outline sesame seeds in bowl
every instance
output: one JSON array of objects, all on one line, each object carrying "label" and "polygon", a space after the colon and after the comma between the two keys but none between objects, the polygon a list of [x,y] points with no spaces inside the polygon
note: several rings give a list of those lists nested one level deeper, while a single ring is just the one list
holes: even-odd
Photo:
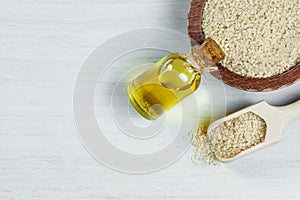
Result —
[{"label": "sesame seeds in bowl", "polygon": [[292,84],[300,79],[300,71],[299,67],[300,57],[300,21],[298,0],[221,0],[192,0],[189,16],[189,30],[190,38],[201,44],[204,37],[210,37],[216,40],[226,54],[226,58],[219,67],[220,78],[226,83],[240,89],[252,91],[266,91],[278,89]]}]

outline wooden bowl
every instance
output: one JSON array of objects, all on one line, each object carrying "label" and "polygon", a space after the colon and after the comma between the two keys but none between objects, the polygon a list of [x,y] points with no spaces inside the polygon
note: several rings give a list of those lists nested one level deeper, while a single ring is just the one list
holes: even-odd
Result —
[{"label": "wooden bowl", "polygon": [[[218,71],[210,73],[217,78],[223,81],[224,83],[236,88],[248,91],[271,91],[279,89],[284,88],[293,84],[300,80],[300,62],[296,66],[279,75],[274,76],[267,78],[251,78],[239,75],[235,73],[230,71],[226,68],[219,64],[218,65]],[[188,17],[188,32],[191,39],[191,45],[199,44],[203,44],[205,37],[204,33],[202,29],[202,21],[203,11],[205,6],[206,0],[192,0]]]}]

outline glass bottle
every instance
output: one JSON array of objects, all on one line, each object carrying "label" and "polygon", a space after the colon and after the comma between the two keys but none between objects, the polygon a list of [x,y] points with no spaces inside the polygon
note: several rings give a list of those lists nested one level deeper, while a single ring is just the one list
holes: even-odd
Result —
[{"label": "glass bottle", "polygon": [[140,75],[138,77],[128,84],[127,91],[131,103],[142,116],[149,120],[155,120],[164,113],[186,97],[191,94],[199,87],[201,79],[201,74],[206,70],[214,70],[217,68],[215,64],[219,62],[225,58],[225,54],[216,42],[212,38],[207,38],[201,46],[196,45],[191,49],[190,53],[171,53],[160,60],[151,68]]}]

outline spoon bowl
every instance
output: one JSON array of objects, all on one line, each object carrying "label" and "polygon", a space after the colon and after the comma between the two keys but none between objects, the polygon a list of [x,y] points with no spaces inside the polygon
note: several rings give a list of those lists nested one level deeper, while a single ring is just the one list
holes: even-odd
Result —
[{"label": "spoon bowl", "polygon": [[229,158],[224,158],[217,155],[216,154],[216,158],[222,162],[229,162],[249,154],[258,150],[266,147],[281,141],[282,137],[282,130],[285,124],[298,118],[300,118],[300,100],[288,106],[278,107],[272,106],[264,101],[261,102],[243,109],[230,115],[216,121],[211,124],[208,129],[207,136],[209,139],[214,137],[213,130],[226,121],[231,120],[240,116],[246,113],[251,112],[262,118],[265,122],[267,127],[266,128],[266,133],[265,140],[261,143],[255,146],[245,150],[233,157]]}]

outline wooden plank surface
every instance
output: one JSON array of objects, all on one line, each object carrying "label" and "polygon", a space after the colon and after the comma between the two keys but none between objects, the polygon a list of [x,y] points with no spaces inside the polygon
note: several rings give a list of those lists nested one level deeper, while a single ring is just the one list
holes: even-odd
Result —
[{"label": "wooden plank surface", "polygon": [[[63,199],[82,200],[93,199],[169,199],[173,200],[190,199],[273,199],[300,199],[300,173],[300,120],[293,122],[284,129],[283,142],[232,163],[216,166],[193,165],[189,157],[192,153],[192,149],[172,166],[155,173],[143,175],[132,175],[119,173],[103,166],[93,159],[82,146],[76,132],[73,115],[72,96],[77,75],[82,64],[88,56],[99,44],[116,35],[129,30],[146,27],[159,27],[173,29],[186,34],[186,18],[190,2],[186,0],[98,0],[28,0],[24,1],[14,0],[2,1],[0,3],[0,199]],[[284,105],[300,98],[300,83],[291,87],[271,93],[249,93],[226,87],[228,111],[232,111],[264,99],[275,105]]]}]

